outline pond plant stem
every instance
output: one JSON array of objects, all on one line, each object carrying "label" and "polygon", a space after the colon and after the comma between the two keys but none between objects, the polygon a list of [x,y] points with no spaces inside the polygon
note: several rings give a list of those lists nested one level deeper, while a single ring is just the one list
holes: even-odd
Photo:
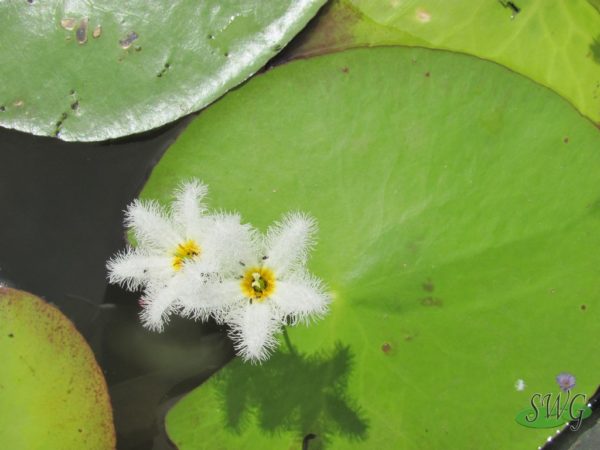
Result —
[{"label": "pond plant stem", "polygon": [[296,351],[294,347],[291,342],[291,341],[287,332],[287,327],[283,327],[283,335],[287,346],[289,351],[292,355],[296,355]]}]

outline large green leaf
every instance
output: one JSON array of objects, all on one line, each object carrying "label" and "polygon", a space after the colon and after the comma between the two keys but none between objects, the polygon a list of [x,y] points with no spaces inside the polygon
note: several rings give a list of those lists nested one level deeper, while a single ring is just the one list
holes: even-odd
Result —
[{"label": "large green leaf", "polygon": [[[331,314],[317,325],[289,329],[295,353],[283,349],[261,368],[235,361],[180,402],[167,416],[168,433],[180,449],[300,448],[303,435],[317,434],[309,448],[328,443],[330,448],[530,449],[554,431],[526,428],[514,422],[517,413],[528,406],[532,392],[556,392],[555,375],[568,370],[577,376],[577,391],[590,394],[597,387],[600,361],[593,357],[600,328],[600,200],[600,132],[556,94],[500,66],[468,56],[441,51],[392,47],[350,51],[289,63],[257,77],[204,112],[187,129],[154,170],[142,196],[165,201],[181,179],[197,176],[210,185],[212,207],[240,211],[246,219],[263,229],[288,210],[305,210],[320,222],[319,244],[310,263],[314,272],[328,282],[335,295]],[[528,388],[520,393],[513,388],[516,379],[524,379]]]},{"label": "large green leaf", "polygon": [[325,0],[248,1],[238,0],[228,2],[181,0],[165,2],[131,1],[76,2],[24,0],[0,2],[0,74],[0,125],[42,135],[55,135],[66,140],[102,140],[144,131],[164,124],[205,106],[258,70],[294,36],[318,10]]},{"label": "large green leaf", "polygon": [[33,295],[17,290],[0,287],[0,352],[2,359],[0,370],[0,448],[14,450],[46,449],[50,450],[77,449],[103,450],[115,448],[115,434],[112,418],[112,411],[104,377],[88,345],[69,320],[56,309]]},{"label": "large green leaf", "polygon": [[[600,15],[594,7],[598,8],[599,0],[513,0],[491,0],[476,2],[465,0],[456,0],[451,3],[441,0],[406,1],[352,0],[334,0],[286,57],[299,57],[330,52],[347,48],[378,45],[407,45],[446,49],[467,53],[500,63],[549,87],[566,98],[585,115],[600,124]],[[516,5],[519,12],[515,12],[508,4]]]}]

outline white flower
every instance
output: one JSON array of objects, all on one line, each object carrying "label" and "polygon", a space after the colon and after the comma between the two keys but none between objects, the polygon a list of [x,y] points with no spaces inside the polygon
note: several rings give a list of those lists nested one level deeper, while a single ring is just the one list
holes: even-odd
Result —
[{"label": "white flower", "polygon": [[[197,181],[193,180],[182,185],[175,193],[175,200],[168,211],[153,201],[134,201],[126,210],[125,225],[132,231],[137,247],[128,248],[108,261],[107,266],[110,282],[120,284],[131,290],[144,289],[141,317],[144,326],[157,331],[162,331],[170,313],[179,308],[178,300],[189,290],[199,291],[196,285],[217,272],[226,275],[238,270],[240,259],[246,257],[244,239],[249,238],[250,226],[240,224],[240,216],[225,214],[208,215],[202,200],[207,195],[207,186]],[[200,290],[198,300],[202,302],[204,291]]]},{"label": "white flower", "polygon": [[244,360],[259,362],[267,359],[277,344],[276,335],[286,323],[295,324],[299,322],[309,323],[311,318],[319,318],[327,312],[330,299],[321,281],[307,272],[305,265],[311,248],[316,227],[315,219],[300,213],[292,213],[284,217],[282,221],[269,228],[266,237],[259,239],[249,234],[243,245],[250,244],[251,256],[240,260],[236,277],[220,276],[202,285],[202,290],[211,291],[203,296],[211,299],[211,305],[198,300],[197,293],[182,297],[183,315],[201,317],[210,314],[220,322],[227,322],[231,328],[230,335],[234,341],[235,347]]}]

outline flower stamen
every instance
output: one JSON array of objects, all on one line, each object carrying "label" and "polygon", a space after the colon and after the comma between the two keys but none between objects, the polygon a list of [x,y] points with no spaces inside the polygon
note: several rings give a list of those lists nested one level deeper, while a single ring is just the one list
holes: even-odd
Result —
[{"label": "flower stamen", "polygon": [[185,263],[196,258],[200,255],[201,251],[200,247],[195,241],[190,239],[178,245],[173,254],[173,259],[172,266],[175,271],[178,271],[182,269]]},{"label": "flower stamen", "polygon": [[242,278],[241,285],[241,289],[243,293],[247,298],[261,302],[273,294],[275,287],[275,276],[273,271],[264,267],[254,267],[247,270]]}]

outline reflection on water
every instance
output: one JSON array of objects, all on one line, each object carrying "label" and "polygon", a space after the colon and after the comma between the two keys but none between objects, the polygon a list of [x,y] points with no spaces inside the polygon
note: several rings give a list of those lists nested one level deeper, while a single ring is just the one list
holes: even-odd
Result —
[{"label": "reflection on water", "polygon": [[333,350],[312,355],[305,355],[294,352],[277,352],[262,366],[236,362],[216,380],[226,414],[226,426],[235,433],[242,433],[253,416],[256,423],[265,433],[276,434],[283,432],[297,433],[299,444],[309,434],[316,435],[307,447],[311,449],[325,448],[334,434],[350,440],[362,440],[367,437],[368,423],[359,405],[347,392],[349,377],[352,371],[353,356],[349,347],[337,342]]},{"label": "reflection on water", "polygon": [[174,448],[167,438],[164,428],[164,418],[167,411],[177,400],[202,383],[230,360],[233,355],[233,349],[224,329],[213,323],[203,324],[175,317],[170,322],[163,333],[150,332],[142,327],[139,320],[138,294],[125,291],[115,286],[109,286],[102,308],[111,312],[103,323],[103,338],[97,352],[100,363],[104,370],[113,406],[119,449],[142,450],[170,450]]}]

